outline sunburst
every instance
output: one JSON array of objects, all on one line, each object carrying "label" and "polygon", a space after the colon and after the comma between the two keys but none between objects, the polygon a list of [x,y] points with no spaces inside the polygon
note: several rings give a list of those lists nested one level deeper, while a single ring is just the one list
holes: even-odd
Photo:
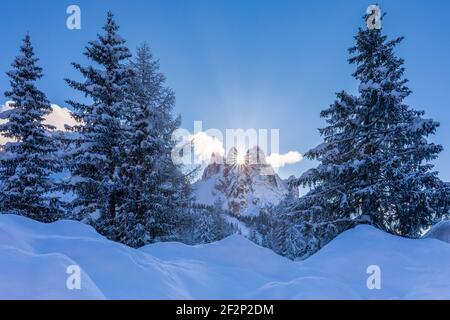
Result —
[{"label": "sunburst", "polygon": [[239,152],[239,151],[236,153],[235,160],[236,165],[241,166],[245,166],[246,162],[246,156],[244,152]]}]

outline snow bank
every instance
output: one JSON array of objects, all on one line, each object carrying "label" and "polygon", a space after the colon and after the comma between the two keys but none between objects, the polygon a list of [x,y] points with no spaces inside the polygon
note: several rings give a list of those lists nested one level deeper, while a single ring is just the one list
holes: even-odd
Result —
[{"label": "snow bank", "polygon": [[[343,233],[317,253],[301,263],[302,276],[287,282],[278,282],[272,283],[261,289],[257,297],[261,298],[270,294],[273,298],[291,299],[313,298],[324,299],[346,298],[363,299],[450,299],[450,245],[446,243],[432,239],[406,239],[388,234],[369,226],[363,225]],[[377,265],[381,271],[381,290],[369,290],[366,285],[368,276],[367,267]]]},{"label": "snow bank", "polygon": [[424,238],[428,238],[437,239],[446,242],[450,244],[450,220],[446,220],[438,223],[429,230],[424,236]]},{"label": "snow bank", "polygon": [[[18,216],[0,215],[0,299],[22,298],[41,299],[242,299],[250,298],[273,299],[371,299],[375,298],[392,299],[450,299],[450,245],[434,239],[408,240],[392,236],[367,226],[360,226],[341,235],[315,255],[302,262],[293,262],[253,243],[241,236],[236,235],[208,245],[190,246],[179,243],[157,243],[137,250],[107,240],[98,234],[89,226],[74,221],[62,221],[46,225]],[[81,290],[66,289],[67,269],[69,265],[79,265],[81,269]],[[368,265],[378,265],[381,269],[381,290],[369,290],[366,286]]]}]

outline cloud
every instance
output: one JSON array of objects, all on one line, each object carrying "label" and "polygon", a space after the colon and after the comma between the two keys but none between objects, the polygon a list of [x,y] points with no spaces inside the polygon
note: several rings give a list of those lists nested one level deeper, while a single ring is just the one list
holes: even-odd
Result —
[{"label": "cloud", "polygon": [[197,159],[202,162],[209,162],[213,153],[216,155],[223,156],[225,152],[223,145],[223,143],[220,139],[211,136],[204,132],[200,132],[198,133],[189,135],[187,138],[188,141],[192,142],[194,149],[194,153]]},{"label": "cloud", "polygon": [[269,156],[266,157],[266,161],[274,168],[280,168],[290,164],[294,164],[299,162],[303,160],[303,156],[298,152],[294,151],[289,151],[288,153],[282,154],[274,153]]},{"label": "cloud", "polygon": [[[225,152],[225,149],[221,140],[215,137],[209,135],[205,132],[198,132],[200,133],[192,134],[187,136],[187,142],[192,142],[194,150],[194,154],[197,160],[201,162],[209,163],[211,159],[211,155],[215,152],[215,155],[224,156]],[[282,154],[274,153],[266,157],[266,162],[271,165],[274,169],[278,169],[287,165],[294,164],[299,162],[303,160],[303,156],[299,152],[293,151],[289,151],[288,153]]]},{"label": "cloud", "polygon": [[55,104],[52,104],[52,107],[53,111],[46,118],[46,123],[55,126],[57,130],[65,131],[65,125],[73,126],[77,124],[77,123],[73,117],[72,117],[69,109],[61,107]]},{"label": "cloud", "polygon": [[[61,107],[55,104],[52,104],[52,111],[49,115],[45,117],[45,123],[51,125],[55,126],[57,130],[65,131],[64,125],[66,124],[72,126],[76,124],[76,121],[72,117],[69,110],[66,108]],[[0,106],[0,112],[7,111],[5,110],[11,109],[11,102],[7,101],[3,106]],[[5,144],[10,139],[7,139],[0,134],[0,145]],[[5,122],[8,120],[0,119],[0,124]]]}]

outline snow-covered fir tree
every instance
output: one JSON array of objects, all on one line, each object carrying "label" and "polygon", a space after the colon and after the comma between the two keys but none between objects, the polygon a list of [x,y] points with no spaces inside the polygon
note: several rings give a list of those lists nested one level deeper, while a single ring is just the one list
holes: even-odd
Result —
[{"label": "snow-covered fir tree", "polygon": [[213,206],[193,205],[190,209],[191,225],[187,230],[189,234],[186,237],[188,243],[199,244],[209,243],[223,239],[226,237],[238,232],[238,230],[236,226],[227,221],[226,217],[232,215],[223,209],[223,205],[221,201],[216,201]]},{"label": "snow-covered fir tree", "polygon": [[175,96],[172,90],[165,85],[166,80],[164,74],[160,72],[159,62],[154,59],[147,44],[143,44],[138,48],[136,57],[132,62],[131,66],[134,76],[127,92],[127,110],[125,114],[126,134],[123,140],[124,161],[120,173],[122,181],[123,201],[120,208],[119,227],[117,239],[134,246],[139,246],[158,240],[178,240],[183,219],[188,212],[188,207],[190,200],[190,185],[188,177],[183,174],[181,168],[172,161],[171,154],[176,141],[172,141],[172,132],[179,127],[180,119],[173,116],[173,109],[175,102]]},{"label": "snow-covered fir tree", "polygon": [[440,123],[424,118],[424,112],[413,110],[404,101],[411,93],[404,75],[403,60],[395,55],[394,49],[403,39],[388,40],[381,30],[360,29],[356,37],[356,45],[349,50],[351,55],[349,62],[356,65],[356,70],[353,75],[360,84],[357,97],[342,91],[338,94],[335,102],[320,114],[327,122],[327,126],[319,130],[325,142],[306,154],[307,158],[319,161],[319,166],[308,171],[296,181],[297,185],[311,186],[312,190],[298,201],[293,202],[286,212],[298,223],[304,221],[317,220],[314,216],[321,218],[310,225],[314,229],[333,226],[340,231],[358,222],[366,222],[397,235],[412,237],[418,237],[421,231],[433,224],[442,212],[433,204],[444,196],[444,188],[430,162],[442,151],[442,146],[427,142],[427,138],[435,132]]},{"label": "snow-covered fir tree", "polygon": [[444,219],[450,219],[450,183],[446,182],[441,182],[442,193],[442,197],[435,197],[434,201],[432,205],[436,210],[436,215],[438,219],[437,218],[438,221],[441,216],[443,220]]},{"label": "snow-covered fir tree", "polygon": [[270,229],[264,237],[263,245],[268,247],[279,254],[294,260],[300,259],[305,259],[316,252],[335,237],[342,229],[341,223],[334,221],[327,221],[329,217],[324,216],[322,208],[314,207],[307,210],[298,210],[298,199],[287,198],[278,205],[271,213],[269,217],[269,223]]},{"label": "snow-covered fir tree", "polygon": [[120,173],[121,165],[123,161],[121,149],[121,144],[124,137],[124,127],[123,129],[125,95],[129,87],[133,72],[126,63],[131,56],[130,50],[125,46],[125,40],[117,33],[119,28],[111,12],[108,12],[103,34],[98,35],[98,39],[90,42],[84,53],[94,64],[86,67],[74,62],[73,66],[84,76],[84,81],[66,80],[71,87],[81,92],[90,99],[89,103],[74,101],[67,101],[75,109],[72,115],[79,124],[70,128],[73,132],[70,150],[68,154],[68,165],[72,175],[69,185],[76,196],[71,204],[71,209],[75,215],[81,218],[94,213],[98,215],[97,226],[105,234],[110,236],[114,229],[117,212],[120,205],[121,190]]},{"label": "snow-covered fir tree", "polygon": [[50,131],[56,128],[44,123],[44,117],[50,113],[52,108],[44,93],[37,89],[35,82],[43,77],[43,71],[37,64],[38,60],[35,56],[29,35],[25,35],[19,54],[12,64],[13,69],[7,73],[10,81],[11,89],[4,94],[11,100],[11,108],[1,113],[1,118],[6,119],[6,123],[0,125],[0,134],[12,140],[4,145],[0,157],[0,212],[21,215],[43,222],[53,222],[62,216],[61,204],[55,194],[59,186],[49,177],[60,169],[60,161],[56,156],[56,143]]}]

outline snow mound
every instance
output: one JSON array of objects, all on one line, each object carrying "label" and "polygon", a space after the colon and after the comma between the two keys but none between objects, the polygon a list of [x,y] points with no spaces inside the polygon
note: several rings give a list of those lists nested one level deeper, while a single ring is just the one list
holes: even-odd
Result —
[{"label": "snow mound", "polygon": [[[89,226],[73,221],[61,221],[51,224],[42,224],[22,217],[10,215],[0,215],[0,299],[236,299],[425,299],[450,299],[450,246],[446,243],[433,239],[410,240],[392,236],[368,226],[360,226],[344,233],[316,254],[303,262],[293,262],[253,243],[241,236],[234,235],[221,241],[205,245],[191,246],[172,242],[152,244],[137,250],[108,240],[98,234]],[[66,288],[67,266],[78,265],[81,270],[81,290],[70,290]],[[365,284],[369,275],[365,272],[370,265],[378,265],[381,269],[381,290],[369,290]]]},{"label": "snow mound", "polygon": [[[324,299],[450,299],[450,245],[433,239],[407,239],[391,235],[367,225],[361,225],[342,234],[314,255],[299,264],[303,270],[302,276],[288,282],[277,282],[269,284],[258,293],[257,298],[276,294],[275,298],[286,299],[307,299],[311,298]],[[374,265],[378,266],[381,271],[381,290],[368,290],[367,285],[368,274],[367,268]]]},{"label": "snow mound", "polygon": [[446,220],[438,223],[431,228],[424,236],[424,238],[428,238],[437,239],[445,242],[450,243],[450,220]]},{"label": "snow mound", "polygon": [[[99,235],[90,227],[81,223],[72,221],[61,221],[46,225],[22,217],[9,215],[0,215],[0,299],[45,299],[49,298],[72,299],[99,299],[103,298],[114,299],[155,299],[163,297],[172,298],[190,298],[189,294],[183,291],[182,286],[171,273],[171,268],[157,259],[142,252],[108,240]],[[81,290],[70,290],[65,286],[68,277],[67,268],[72,265],[77,265],[82,269],[81,282]]]}]

